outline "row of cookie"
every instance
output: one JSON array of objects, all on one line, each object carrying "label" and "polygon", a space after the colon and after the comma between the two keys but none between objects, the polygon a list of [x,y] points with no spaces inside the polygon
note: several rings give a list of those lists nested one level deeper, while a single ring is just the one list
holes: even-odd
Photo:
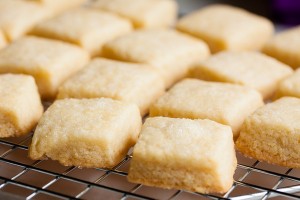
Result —
[{"label": "row of cookie", "polygon": [[[290,68],[279,62],[261,54],[253,52],[243,52],[239,53],[223,52],[215,55],[193,68],[191,72],[196,71],[192,75],[204,80],[237,83],[236,87],[232,85],[226,89],[227,84],[200,82],[196,80],[184,80],[177,84],[156,102],[156,100],[165,92],[165,84],[158,71],[154,68],[144,64],[137,64],[98,58],[94,59],[84,68],[80,70],[87,59],[79,59],[80,52],[75,51],[71,54],[70,49],[58,48],[63,44],[52,45],[57,42],[34,38],[26,38],[14,43],[4,51],[0,52],[0,66],[10,69],[4,72],[14,72],[31,74],[35,77],[38,87],[44,89],[50,85],[55,91],[59,90],[57,98],[95,98],[106,97],[137,104],[143,117],[148,112],[151,105],[150,115],[167,113],[171,117],[198,118],[207,118],[231,126],[237,138],[241,125],[246,117],[262,104],[261,96],[256,92],[244,93],[251,88],[260,92],[265,98],[276,92],[278,84],[279,86],[277,96],[299,96],[299,90],[297,86],[299,78],[299,71],[293,74]],[[61,85],[54,81],[62,81],[72,74],[71,70],[79,70],[75,75],[70,78]],[[45,60],[49,67],[44,69],[36,65]],[[32,51],[43,53],[44,57],[35,57]],[[56,62],[51,54],[56,55],[63,54]],[[215,85],[221,85],[215,90],[211,89]],[[227,110],[235,110],[235,116]],[[226,71],[222,68],[226,61]],[[70,56],[63,52],[69,50]],[[227,101],[231,105],[226,109]],[[208,74],[205,70],[206,68],[210,70]],[[52,69],[48,73],[45,69]],[[59,65],[60,60],[65,61]],[[172,100],[172,95],[177,97]],[[248,87],[238,86],[240,84]],[[199,70],[204,72],[198,73]],[[76,60],[72,56],[76,56]]]},{"label": "row of cookie", "polygon": [[[186,189],[203,193],[214,192],[226,192],[230,187],[233,181],[232,176],[236,167],[236,162],[232,132],[231,128],[208,120],[189,120],[181,118],[211,119],[215,121],[222,119],[237,123],[243,121],[244,117],[250,115],[245,121],[237,141],[237,148],[246,155],[268,162],[289,167],[299,167],[299,151],[298,146],[299,136],[297,132],[300,107],[300,98],[286,97],[264,106],[261,95],[256,91],[247,87],[230,84],[208,82],[192,79],[185,79],[177,84],[154,104],[150,112],[154,118],[148,118],[143,126],[138,142],[133,151],[133,158],[129,173],[129,180],[137,183],[168,188]],[[105,99],[78,100],[72,99],[67,99],[56,101],[46,112],[40,121],[34,134],[30,152],[30,157],[34,159],[49,157],[60,162],[65,165],[72,165],[86,167],[112,167],[119,163],[131,145],[135,144],[137,139],[141,120],[136,106],[123,104],[124,108],[120,109],[116,101]],[[121,113],[115,114],[126,107],[129,109],[130,117]],[[131,134],[121,134],[118,130],[127,131],[129,125],[131,129]],[[153,116],[168,116],[174,118],[157,118]],[[131,141],[132,132],[135,136],[135,141]],[[61,148],[68,149],[68,151],[60,152]],[[192,111],[199,116],[191,116]],[[123,141],[115,146],[116,141]],[[123,125],[126,120],[127,126]],[[112,129],[106,130],[107,127]]]},{"label": "row of cookie", "polygon": [[[177,28],[182,31],[196,36],[208,43],[213,53],[214,52],[227,49],[238,50],[260,49],[273,33],[273,26],[269,21],[240,9],[227,6],[210,6],[181,19],[178,23]],[[104,40],[109,40],[118,32],[122,33],[122,28],[125,33],[129,26],[124,24],[126,20],[122,20],[111,14],[105,13],[99,11],[97,16],[96,10],[90,9],[76,9],[48,20],[40,22],[33,31],[35,34],[66,41],[81,45],[95,54],[100,47],[95,47],[99,39],[99,45]],[[151,27],[167,27],[174,23],[176,16],[176,5],[174,1],[164,0],[157,0],[153,1],[147,0],[137,0],[129,3],[125,1],[116,0],[112,1],[102,0],[98,0],[89,4],[89,7],[116,13],[129,19],[138,27],[148,28]],[[2,11],[3,18],[12,12],[12,7],[32,11],[23,5],[29,2],[14,0],[12,1],[3,1],[3,13]],[[17,16],[11,16],[16,21],[21,17],[24,21],[29,17],[19,12]],[[32,22],[30,27],[23,31],[25,34],[35,24]],[[52,4],[57,6],[57,2],[47,1],[46,4]],[[227,25],[222,27],[223,31],[219,31],[220,25],[225,24]],[[195,31],[192,25],[198,24]],[[98,39],[100,34],[104,34],[103,38]],[[65,3],[70,7],[71,3]],[[107,33],[102,29],[108,29]],[[240,29],[244,31],[235,31]],[[109,26],[107,21],[110,21]]]},{"label": "row of cookie", "polygon": [[300,31],[300,27],[298,27],[279,33],[272,37],[274,28],[270,21],[262,17],[249,13],[246,11],[241,9],[223,5],[212,5],[214,6],[209,6],[192,13],[180,19],[176,26],[178,30],[192,35],[203,40],[209,45],[211,52],[215,53],[220,51],[229,50],[239,51],[246,50],[259,50],[285,63],[294,68],[300,67],[300,54],[298,50],[300,42],[299,37]]},{"label": "row of cookie", "polygon": [[[146,114],[149,107],[163,91],[165,87],[154,68],[150,71],[151,66],[155,66],[164,75],[164,79],[169,85],[186,76],[189,70],[193,77],[211,81],[217,81],[241,84],[257,89],[266,98],[270,97],[276,90],[279,82],[293,72],[289,67],[273,59],[256,52],[221,52],[202,62],[199,62],[206,58],[209,53],[204,43],[171,30],[150,30],[134,32],[108,43],[104,48],[104,56],[120,58],[127,53],[133,61],[147,63],[149,67],[139,64],[128,64],[120,62],[97,59],[65,83],[60,90],[59,98],[71,97],[76,98],[86,98],[107,97],[135,102],[139,105],[142,115]],[[57,41],[32,37],[26,37],[12,43],[12,44],[0,51],[0,73],[25,73],[34,76],[42,97],[55,97],[59,87],[66,79],[79,70],[90,60],[86,52],[74,46]],[[280,85],[279,95],[290,95],[294,93],[297,97],[298,88],[294,86],[297,81],[297,73],[284,81]],[[133,88],[140,92],[133,93]],[[197,62],[201,63],[191,68]],[[160,45],[163,40],[165,45]],[[226,63],[226,69],[222,66]],[[141,48],[146,50],[140,52]]]},{"label": "row of cookie", "polygon": [[[117,29],[122,31],[122,27],[126,29],[123,19],[123,27],[119,25],[121,22],[116,20],[116,16],[112,15],[108,16],[101,16],[101,14],[105,15],[105,12],[99,12],[98,16],[94,11],[98,10],[111,12],[130,20],[135,28],[169,27],[175,22],[177,14],[177,6],[174,0],[136,0],[132,1],[114,0],[99,0],[89,3],[88,7],[96,9],[74,10],[45,21],[43,19],[47,18],[47,12],[41,8],[47,7],[60,11],[79,5],[85,0],[71,1],[66,1],[62,4],[57,1],[42,1],[46,6],[43,7],[37,4],[20,0],[3,0],[0,6],[3,20],[2,27],[10,25],[15,30],[19,30],[18,36],[12,37],[14,39],[29,31],[37,23],[39,23],[33,32],[48,37],[63,40],[82,45],[87,48],[91,48],[92,43],[86,38],[88,34],[91,41],[98,42],[101,29],[111,28],[111,37],[114,35]],[[209,7],[185,17],[178,22],[177,27],[180,30],[196,36],[208,43],[213,53],[214,52],[227,49],[238,50],[251,50],[260,49],[273,33],[273,26],[268,20],[237,8],[221,5]],[[32,17],[38,10],[46,16],[38,16],[36,20],[31,20]],[[23,27],[18,27],[21,20],[28,23],[24,23]],[[12,21],[8,22],[4,21],[11,15]],[[112,20],[110,24],[112,27],[107,24],[107,20]],[[223,31],[219,31],[222,24],[227,24],[222,27]],[[193,24],[198,24],[195,30]],[[35,10],[29,6],[36,6]],[[74,34],[69,34],[71,30]],[[235,31],[240,29],[244,31]],[[12,12],[16,10],[20,12]],[[105,31],[101,33],[105,35]]]},{"label": "row of cookie", "polygon": [[180,119],[161,117],[148,118],[143,125],[138,109],[136,105],[105,98],[93,99],[67,99],[55,101],[45,112],[38,124],[33,137],[29,152],[29,156],[34,160],[48,158],[58,160],[61,164],[70,166],[110,168],[117,166],[124,158],[130,147],[137,143],[134,149],[128,177],[129,181],[157,187],[183,189],[205,193],[214,192],[224,193],[232,186],[233,176],[237,163],[235,155],[233,138],[231,128],[209,120],[200,120]]},{"label": "row of cookie", "polygon": [[[224,192],[229,189],[232,183],[232,175],[236,166],[236,161],[233,149],[233,138],[231,128],[208,120],[198,121],[179,119],[157,118],[149,118],[144,125],[139,141],[133,152],[133,159],[129,174],[130,181],[156,186],[184,189],[206,193],[211,192]],[[49,157],[65,165],[72,165],[86,167],[113,167],[123,158],[130,147],[136,143],[141,124],[141,119],[139,111],[136,105],[114,101],[109,99],[86,99],[80,100],[72,99],[56,100],[42,117],[35,131],[30,151],[30,157],[34,159],[41,159]],[[216,83],[190,79],[186,79],[176,85],[153,106],[154,110],[161,105],[160,110],[150,114],[153,116],[190,117],[190,111],[201,115],[192,118],[212,119],[217,121],[223,117],[229,120],[238,122],[245,113],[249,114],[258,107],[263,105],[262,99],[259,93],[252,89],[237,85]],[[299,117],[300,99],[287,97],[260,108],[247,118],[237,142],[237,148],[247,155],[262,160],[289,167],[299,167],[299,150],[297,149],[299,138],[297,121]],[[30,119],[31,115],[41,114],[41,106],[37,106],[39,101],[32,102],[32,96],[38,97],[36,87],[31,90],[25,89],[34,83],[31,77],[23,75],[1,75],[6,78],[7,87],[17,91],[10,96],[8,106],[14,104],[15,111],[19,111],[20,117],[26,117]],[[15,85],[11,84],[14,77],[26,79],[28,83],[18,81]],[[15,120],[10,113],[5,113],[10,119]],[[24,116],[26,110],[29,115]],[[19,120],[24,124],[25,120]],[[31,102],[31,105],[25,104]]]},{"label": "row of cookie", "polygon": [[[149,129],[154,135],[149,135],[149,149],[141,145],[135,149],[134,154],[135,163],[140,163],[140,168],[133,164],[131,168],[131,180],[140,182],[138,174],[144,169],[149,170],[145,184],[173,188],[187,189],[202,192],[225,192],[232,183],[232,177],[236,164],[233,148],[232,132],[230,128],[207,120],[203,121],[195,121],[157,118],[148,120],[143,129]],[[30,157],[34,159],[41,159],[49,157],[65,165],[72,165],[86,167],[113,167],[125,156],[129,148],[136,143],[141,128],[141,117],[137,106],[108,99],[86,99],[80,100],[66,99],[55,101],[44,114],[35,131],[30,149]],[[24,131],[29,131],[41,115],[43,110],[33,78],[26,75],[17,75],[7,74],[0,76],[0,90],[4,98],[1,99],[2,117],[6,123],[1,125],[1,133],[10,133],[15,130]],[[128,67],[122,63],[100,59],[94,61],[94,65],[100,64],[107,65],[123,64],[123,68]],[[211,88],[220,92],[228,86],[221,84],[210,83],[217,88]],[[241,92],[242,86],[229,85],[228,91],[237,87],[233,93]],[[150,182],[151,178],[155,180],[157,176],[164,177],[165,183]],[[142,156],[143,162],[140,162],[139,157],[140,148],[148,150]],[[127,64],[132,70],[143,69],[133,65]],[[187,181],[186,177],[197,174],[196,178]],[[164,170],[173,163],[173,171]],[[181,168],[181,172],[174,176],[173,172],[178,172],[177,166]],[[155,87],[155,81],[153,85],[147,86],[145,90]],[[91,74],[94,74],[93,65],[91,65]],[[148,137],[147,134],[142,133],[142,137]],[[164,150],[165,154],[160,156],[160,152]],[[218,160],[225,155],[226,159]],[[150,124],[153,119],[155,124]],[[151,71],[144,70],[149,74]],[[145,139],[141,138],[140,143]],[[220,176],[224,176],[221,181]],[[117,74],[116,78],[121,77]],[[257,91],[255,95],[259,96]],[[164,147],[168,147],[167,151]],[[111,77],[112,82],[114,77]],[[156,131],[161,129],[161,132]]]},{"label": "row of cookie", "polygon": [[[136,0],[128,2],[121,0],[98,0],[88,4],[88,6],[95,9],[76,9],[59,15],[51,19],[44,21],[47,15],[49,16],[45,10],[52,10],[52,13],[58,14],[65,10],[82,4],[85,0],[69,1],[44,1],[39,4],[23,0],[2,0],[0,6],[0,26],[6,37],[11,41],[23,35],[29,31],[39,22],[32,32],[38,35],[51,38],[58,39],[77,44],[88,50],[92,55],[99,54],[102,44],[107,41],[125,32],[129,31],[131,25],[124,19],[129,19],[136,28],[168,27],[175,22],[177,11],[177,6],[175,2],[171,0]],[[295,68],[299,66],[299,55],[297,50],[298,42],[299,28],[278,35],[265,45],[273,33],[273,26],[271,22],[263,18],[247,12],[241,9],[222,5],[213,5],[195,12],[179,20],[176,26],[178,30],[192,35],[205,41],[209,46],[213,53],[223,50],[256,50],[264,47],[263,51],[268,54]],[[123,19],[111,14],[102,11],[109,11],[125,18]],[[2,44],[6,43],[2,34],[0,42]]]},{"label": "row of cookie", "polygon": [[[268,98],[274,94],[280,81],[292,73],[292,70],[287,66],[269,57],[256,52],[221,52],[204,61],[200,62],[209,54],[205,44],[170,30],[163,31],[139,31],[120,38],[107,44],[104,49],[104,53],[111,57],[122,57],[125,53],[123,49],[126,49],[127,54],[131,56],[131,60],[139,61],[146,64],[135,64],[143,69],[145,65],[154,66],[160,71],[168,85],[168,86],[187,75],[189,70],[192,77],[213,81],[226,82],[240,84],[248,86],[260,91],[264,98]],[[0,73],[24,73],[29,74],[35,77],[40,93],[44,99],[56,96],[59,86],[69,77],[84,67],[89,60],[87,53],[77,47],[57,41],[32,37],[26,37],[17,41],[0,51]],[[79,72],[78,78],[73,78],[68,81],[62,87],[59,96],[88,98],[106,95],[92,91],[91,86],[88,86],[90,91],[79,85],[70,89],[71,91],[63,92],[76,83],[78,79],[86,73],[90,73],[88,69]],[[297,87],[289,84],[290,81],[286,81],[280,85],[279,95],[289,94],[297,96]],[[101,71],[82,81],[82,85],[93,84],[93,80],[98,80],[97,75],[101,76]],[[150,104],[140,110],[145,114]],[[161,47],[160,41],[166,41],[164,46]],[[140,48],[147,49],[142,51],[144,53],[140,56]],[[140,74],[142,80],[146,75]],[[139,40],[135,38],[143,38],[143,40]],[[75,92],[80,89],[83,92]],[[99,64],[99,71],[102,65]],[[297,73],[292,77],[297,77]],[[294,80],[294,85],[298,82]],[[86,93],[84,96],[80,93]],[[226,68],[223,67],[225,62]],[[180,56],[181,60],[177,60]],[[136,81],[140,80],[136,77]]]},{"label": "row of cookie", "polygon": [[[292,73],[292,70],[287,66],[267,56],[253,52],[222,52],[215,55],[203,62],[209,56],[209,51],[206,45],[202,42],[185,35],[172,30],[145,30],[134,32],[120,37],[104,45],[103,52],[104,56],[114,59],[146,64],[152,66],[157,69],[163,77],[167,88],[182,78],[187,76],[190,70],[190,76],[206,80],[235,83],[249,86],[254,88],[261,92],[264,98],[269,98],[275,91],[279,81]],[[87,52],[75,46],[58,41],[27,36],[16,41],[0,51],[0,73],[24,73],[29,74],[35,77],[41,96],[45,99],[55,98],[59,86],[69,77],[84,67],[89,60],[89,56]],[[222,66],[226,63],[226,68]]]},{"label": "row of cookie", "polygon": [[[110,58],[128,61],[132,62],[145,63],[159,68],[163,75],[166,83],[166,87],[168,87],[178,80],[186,76],[187,71],[190,66],[206,58],[209,53],[205,44],[200,47],[200,39],[197,44],[190,39],[184,39],[182,34],[179,38],[179,33],[162,33],[158,33],[163,31],[139,31],[124,36],[117,39],[104,46],[103,55]],[[109,24],[116,24],[115,30],[120,34],[124,32],[118,31],[124,26],[129,27],[129,24],[125,25],[125,21],[118,19],[114,15],[116,22],[102,13],[85,9],[78,9],[63,14],[51,20],[42,23],[36,27],[36,34],[52,37],[57,37],[63,40],[71,40],[75,42],[81,43],[89,38],[89,42],[85,44],[90,47],[90,51],[101,51],[102,47],[99,43],[103,44],[106,41],[95,38],[100,36],[104,38],[102,34],[95,34],[95,30],[90,31],[89,27],[95,23],[95,20],[102,21],[114,22]],[[72,64],[73,68],[63,67],[69,71],[65,75],[55,79],[54,83],[50,83],[44,80],[40,81],[37,80],[40,91],[43,98],[54,98],[56,94],[57,88],[65,79],[77,69],[78,64]],[[13,63],[4,61],[1,73],[13,72],[14,73],[20,71],[31,74],[32,69],[22,70],[23,63]],[[218,11],[220,9],[227,12],[233,9],[234,13],[246,15],[246,19],[254,17],[254,21],[258,20],[256,23],[260,21],[254,16],[238,9],[232,8],[225,6],[211,6],[198,13],[206,13],[206,9]],[[272,83],[261,83],[259,86],[253,86],[262,91],[263,95],[268,97],[267,90]],[[243,83],[247,82],[247,77],[236,79],[237,76],[228,78],[228,82]],[[50,52],[40,52],[36,51],[31,51],[36,54],[35,58],[37,61],[42,53],[42,58]],[[200,76],[206,75],[210,69],[202,69],[194,72]],[[38,62],[43,68],[47,68],[45,74],[50,72],[49,63]],[[114,38],[119,35],[114,35],[108,26],[100,30],[108,31]],[[14,50],[14,48],[7,48],[3,56],[7,58],[7,54],[12,54],[8,49]],[[82,30],[90,37],[80,37],[81,32],[77,30]],[[23,55],[14,55],[13,60],[19,59]],[[208,79],[220,81],[225,81],[221,79],[208,77]],[[77,19],[78,23],[73,23],[71,19]],[[91,16],[100,15],[100,18],[93,17]],[[279,78],[274,75],[275,82]],[[85,29],[83,24],[89,24]],[[205,40],[211,45],[212,41]],[[174,50],[179,47],[179,43],[181,48],[178,50]],[[57,58],[54,54],[52,59]],[[81,57],[87,56],[78,56],[78,60]],[[185,56],[190,52],[190,56]],[[68,30],[71,26],[72,31]],[[19,48],[20,45],[14,45]],[[269,93],[274,92],[271,89]],[[91,43],[96,44],[94,47]],[[170,41],[167,43],[162,41]],[[55,46],[53,41],[52,46]],[[32,44],[32,49],[35,47]],[[81,68],[84,65],[80,64]],[[169,57],[174,56],[173,59]],[[234,68],[231,72],[236,70]],[[186,18],[189,19],[188,15]],[[190,19],[189,21],[194,21]],[[247,35],[246,33],[243,37]]]},{"label": "row of cookie", "polygon": [[[142,128],[140,136],[134,148],[128,176],[128,180],[135,183],[171,189],[183,189],[203,193],[225,193],[230,189],[233,183],[233,174],[236,168],[236,160],[232,136],[232,132],[229,127],[214,122],[209,120],[194,120],[174,118],[158,117],[148,118]],[[290,168],[300,168],[300,150],[299,146],[300,136],[300,127],[299,123],[300,117],[300,99],[293,97],[284,97],[280,99],[259,108],[252,114],[248,116],[242,126],[241,131],[236,143],[236,149],[245,155],[258,160]],[[234,110],[228,110],[228,115],[237,112]],[[176,99],[174,90],[173,97],[166,97]],[[161,115],[173,115],[166,112]],[[185,103],[195,106],[189,101]],[[214,111],[210,111],[218,114],[219,110]],[[248,109],[246,105],[241,109]],[[202,104],[203,107],[208,104]],[[240,113],[245,111],[239,110]]]},{"label": "row of cookie", "polygon": [[[135,182],[159,187],[185,189],[204,193],[213,192],[226,192],[232,184],[232,177],[236,164],[233,148],[232,132],[230,128],[208,121],[192,121],[180,119],[156,118],[149,118],[145,124],[138,143],[134,150],[133,159],[129,174],[129,180]],[[129,106],[123,103],[123,107],[119,108],[119,103],[106,99],[79,100],[67,99],[57,101],[46,111],[35,132],[30,155],[32,159],[40,159],[47,157],[60,161],[63,165],[73,165],[85,167],[111,167],[117,164],[124,156],[130,147],[135,144],[139,130],[141,119],[137,108],[133,105]],[[153,116],[158,115],[177,117],[183,116],[190,117],[190,111],[203,116],[194,118],[209,118],[217,121],[223,117],[233,121],[243,117],[243,113],[252,111],[263,104],[261,95],[254,90],[241,86],[221,83],[205,82],[191,79],[187,79],[177,84],[153,106]],[[297,112],[300,100],[288,99],[262,108],[246,120],[246,124],[241,136],[238,140],[238,148],[247,155],[281,165],[293,167],[299,167],[297,148],[297,144],[292,143],[298,141],[297,134],[288,131],[297,128]],[[35,105],[27,105],[27,109],[34,113]],[[98,59],[94,63],[117,62]],[[24,101],[20,97],[16,98],[24,105]],[[21,89],[19,85],[27,85],[19,82],[16,88]],[[22,75],[1,75],[5,76],[24,76]],[[116,145],[113,143],[117,141],[122,141]],[[112,128],[107,131],[104,127]],[[251,145],[256,142],[260,145]],[[124,126],[125,122],[130,128]],[[10,100],[5,102],[15,103]],[[23,94],[16,90],[17,94]],[[272,132],[281,134],[269,134]],[[111,115],[122,119],[111,117]],[[275,147],[270,148],[269,144]],[[30,94],[30,90],[25,93]],[[275,141],[280,141],[278,145]]]},{"label": "row of cookie", "polygon": [[[98,49],[91,49],[98,45],[101,45],[101,41],[110,39],[116,34],[128,31],[132,24],[136,28],[143,28],[166,27],[170,26],[174,23],[177,16],[177,6],[176,1],[170,0],[133,0],[127,1],[121,0],[104,0],[94,1],[90,3],[85,0],[66,0],[62,1],[58,0],[0,0],[0,47],[4,46],[5,44],[21,37],[31,31],[31,29],[37,25],[36,29],[40,30],[41,24],[46,37],[56,37],[56,39],[63,39],[69,42],[81,45],[93,53]],[[90,11],[80,9],[61,14],[66,11],[87,4],[95,9],[87,9]],[[124,17],[124,19],[117,16],[118,15]],[[108,28],[107,31],[102,30]]]}]

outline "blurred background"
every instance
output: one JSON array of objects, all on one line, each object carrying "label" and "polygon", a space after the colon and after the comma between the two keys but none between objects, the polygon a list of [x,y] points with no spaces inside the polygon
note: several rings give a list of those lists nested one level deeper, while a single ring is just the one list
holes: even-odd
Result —
[{"label": "blurred background", "polygon": [[300,25],[300,0],[177,0],[180,6],[180,14],[183,15],[191,11],[199,8],[203,6],[211,4],[220,3],[232,5],[246,9],[251,12],[267,17],[280,26],[291,26]]}]

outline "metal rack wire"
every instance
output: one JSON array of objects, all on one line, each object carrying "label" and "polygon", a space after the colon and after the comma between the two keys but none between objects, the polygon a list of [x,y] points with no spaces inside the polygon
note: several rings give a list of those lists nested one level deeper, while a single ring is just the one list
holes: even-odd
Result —
[{"label": "metal rack wire", "polygon": [[[149,199],[191,200],[198,199],[228,199],[239,200],[276,199],[280,200],[289,199],[300,199],[300,169],[290,169],[272,165],[244,157],[238,153],[238,166],[234,176],[234,184],[227,193],[222,195],[216,194],[207,195],[178,190],[165,190],[127,182],[126,178],[131,158],[131,152],[117,165],[112,169],[81,169],[77,167],[65,167],[52,160],[36,161],[31,160],[27,157],[32,135],[32,133],[26,136],[17,138],[0,139],[0,200],[3,193],[14,194],[13,198],[19,196],[26,199],[44,199],[48,200],[63,199],[120,199],[124,200]],[[184,13],[179,14],[184,16]]]},{"label": "metal rack wire", "polygon": [[177,190],[167,190],[129,183],[126,179],[129,164],[132,156],[130,152],[122,161],[111,170],[105,169],[82,169],[75,167],[65,167],[60,165],[56,162],[51,160],[37,161],[30,160],[27,156],[28,150],[28,146],[31,141],[32,133],[31,135],[20,138],[12,138],[0,140],[0,191],[18,195],[27,199],[127,199],[170,199],[174,200],[187,199],[228,199],[241,200],[266,199],[270,198],[279,199],[300,199],[300,170],[287,168],[276,166],[246,158],[238,154],[238,167],[234,176],[235,181],[232,187],[226,194],[222,195],[214,194],[206,195]]}]

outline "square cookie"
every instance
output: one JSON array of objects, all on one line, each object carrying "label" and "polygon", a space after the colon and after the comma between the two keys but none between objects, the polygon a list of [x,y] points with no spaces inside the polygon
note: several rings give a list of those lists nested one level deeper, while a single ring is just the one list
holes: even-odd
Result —
[{"label": "square cookie", "polygon": [[12,41],[24,35],[36,24],[44,19],[49,16],[49,12],[40,5],[29,1],[19,0],[0,0],[0,28],[3,32],[8,40]]},{"label": "square cookie", "polygon": [[292,97],[284,97],[272,103],[270,103],[261,108],[260,108],[247,118],[244,123],[239,137],[236,143],[237,149],[245,155],[259,160],[291,168],[300,168],[300,149],[299,145],[300,137],[300,123],[299,125],[300,117],[300,99]]},{"label": "square cookie", "polygon": [[33,77],[25,75],[20,75],[7,74],[3,75],[0,75],[0,133],[0,137],[8,137],[19,136],[27,134],[32,130],[40,118],[43,112],[43,108],[38,91],[38,90]]},{"label": "square cookie", "polygon": [[130,20],[135,28],[151,28],[168,27],[174,24],[176,20],[177,16],[177,5],[176,1],[172,0],[96,0],[88,4],[92,7],[107,11],[110,11]]},{"label": "square cookie", "polygon": [[141,117],[138,109],[136,105],[104,98],[98,99],[67,99],[55,101],[46,111],[39,122],[35,131],[29,153],[30,158],[34,160],[48,158],[59,161],[63,165],[70,166],[110,168],[118,164],[128,151],[130,147],[135,144],[139,134],[141,126]]},{"label": "square cookie", "polygon": [[199,62],[205,59],[210,55],[209,50],[206,44],[200,40],[198,40],[189,36],[178,32],[174,30],[141,30],[120,37],[104,45],[103,50],[103,56],[113,59],[131,62],[148,64],[158,69],[161,73],[165,81],[166,86],[168,87],[186,76],[190,67]]},{"label": "square cookie", "polygon": [[226,82],[232,83],[239,84],[251,87],[259,91],[265,99],[271,97],[275,92],[278,86],[279,81],[293,73],[293,70],[288,66],[272,58],[257,52],[236,52],[224,51],[226,52],[221,52],[214,55],[205,61],[195,66],[191,71],[191,76],[195,78],[199,78],[203,80],[211,81]]},{"label": "square cookie", "polygon": [[89,51],[92,56],[100,55],[103,44],[119,36],[129,32],[132,30],[131,23],[124,19],[109,13],[93,10],[95,9],[79,8],[69,11],[65,12],[58,16],[43,22],[39,23],[31,32],[31,34],[44,37],[61,40],[75,44],[80,46]]},{"label": "square cookie", "polygon": [[263,52],[270,56],[271,56],[289,65],[294,68],[296,68],[300,67],[300,53],[299,49],[300,43],[300,26],[298,26],[298,27],[287,30],[277,34],[267,43],[263,49]]},{"label": "square cookie", "polygon": [[66,43],[58,41],[34,37],[24,37],[12,43],[0,51],[0,73],[22,73],[31,75],[34,77],[39,89],[39,91],[43,99],[50,99],[55,97],[59,86],[64,81],[70,76],[82,68],[89,60],[89,56],[87,52],[76,46]]},{"label": "square cookie", "polygon": [[203,119],[209,119],[226,125],[230,125],[233,131],[235,139],[237,137],[242,124],[245,118],[256,110],[256,109],[264,104],[261,95],[256,90],[243,86],[225,83],[207,82],[195,79],[184,79],[171,88],[166,94],[159,98],[157,102],[150,107],[150,116],[160,116],[180,118]]},{"label": "square cookie", "polygon": [[300,98],[300,69],[297,69],[292,75],[286,78],[280,82],[278,88],[276,96],[276,98],[279,98],[285,96],[289,96],[296,97]]},{"label": "square cookie", "polygon": [[142,128],[141,135],[137,143],[134,148],[128,176],[128,180],[131,182],[170,189],[181,189],[203,193],[224,193],[229,190],[233,183],[233,175],[237,165],[232,134],[230,127],[208,120],[175,119],[162,117],[157,117],[153,118],[148,118]]},{"label": "square cookie", "polygon": [[263,46],[273,34],[274,28],[271,22],[267,19],[257,15],[250,13],[247,11],[239,8],[226,5],[212,5],[194,12],[180,19],[177,25],[177,29],[179,30],[197,37],[205,41],[209,46],[211,51],[214,53],[225,50],[232,50],[236,51],[247,50],[254,50],[261,49]]},{"label": "square cookie", "polygon": [[160,75],[156,70],[145,65],[140,64],[128,63],[122,62],[99,58],[95,59],[81,71],[80,71],[74,76],[66,81],[59,89],[58,98],[94,98],[105,97],[137,104],[140,109],[141,114],[144,115],[148,112],[150,105],[154,103],[164,92],[164,82]]}]

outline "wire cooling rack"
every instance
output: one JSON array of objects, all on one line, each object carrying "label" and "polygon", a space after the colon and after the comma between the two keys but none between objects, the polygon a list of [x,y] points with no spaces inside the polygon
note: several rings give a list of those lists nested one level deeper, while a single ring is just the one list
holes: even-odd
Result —
[{"label": "wire cooling rack", "polygon": [[[130,183],[126,179],[128,169],[132,156],[130,150],[126,157],[117,165],[112,170],[104,169],[83,169],[76,167],[65,167],[52,160],[34,161],[28,158],[28,147],[31,143],[32,133],[26,136],[16,138],[0,139],[0,199],[26,199],[43,200],[76,199],[100,199],[109,200],[120,199],[124,200],[153,199],[183,200],[214,199],[250,200],[267,199],[271,198],[276,200],[295,199],[300,199],[300,169],[290,169],[273,165],[247,158],[237,153],[238,162],[238,166],[234,176],[234,184],[227,193],[222,195],[216,194],[207,195],[178,190],[167,190]],[[180,16],[204,3],[199,1],[192,4],[182,1],[178,1],[182,4],[180,8]]]},{"label": "wire cooling rack", "polygon": [[31,142],[32,134],[19,138],[0,139],[0,193],[7,193],[22,197],[22,199],[106,199],[124,199],[128,200],[141,199],[162,199],[183,200],[206,199],[224,199],[243,200],[266,199],[270,198],[277,199],[300,199],[300,170],[281,167],[246,158],[237,153],[239,163],[234,178],[234,183],[230,190],[225,194],[221,195],[215,194],[207,195],[178,190],[166,190],[127,182],[126,178],[131,158],[131,150],[128,154],[122,161],[111,170],[105,169],[81,169],[77,167],[65,167],[52,160],[34,161],[28,158],[28,146]]}]

